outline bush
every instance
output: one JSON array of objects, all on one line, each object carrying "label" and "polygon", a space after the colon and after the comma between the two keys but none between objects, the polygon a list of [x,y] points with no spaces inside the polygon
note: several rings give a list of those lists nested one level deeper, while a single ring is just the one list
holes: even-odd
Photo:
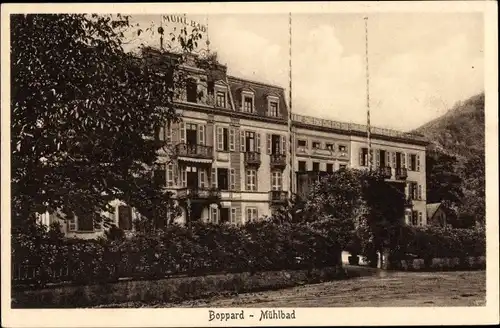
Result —
[{"label": "bush", "polygon": [[421,258],[428,262],[435,258],[462,258],[484,256],[486,252],[486,242],[484,229],[451,229],[432,226],[420,227],[414,227],[406,226],[401,228],[402,230],[398,243],[397,255],[401,258],[409,257],[411,256]]},{"label": "bush", "polygon": [[[18,234],[13,236],[12,263],[15,268],[31,266],[40,271],[34,274],[31,280],[20,277],[14,280],[14,285],[24,283],[35,283],[39,285],[66,280],[81,284],[97,283],[116,280],[120,277],[155,279],[178,274],[199,275],[223,272],[252,272],[291,269],[311,269],[340,264],[340,248],[335,231],[328,221],[323,221],[319,224],[280,223],[265,220],[257,222],[252,222],[244,226],[206,224],[201,222],[193,223],[191,230],[183,226],[173,225],[155,233],[138,233],[128,238],[123,238],[118,230],[108,235],[114,237],[91,240],[65,239],[57,235],[49,238],[48,232],[40,228],[35,235]],[[61,268],[66,268],[66,275],[53,274]]]}]

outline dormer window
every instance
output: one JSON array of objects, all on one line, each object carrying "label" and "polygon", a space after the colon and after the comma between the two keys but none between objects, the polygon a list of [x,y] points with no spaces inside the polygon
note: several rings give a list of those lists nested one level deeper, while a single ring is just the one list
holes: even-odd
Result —
[{"label": "dormer window", "polygon": [[226,108],[226,92],[222,91],[217,91],[216,96],[216,106],[219,107]]},{"label": "dormer window", "polygon": [[247,113],[253,113],[253,97],[251,96],[244,95],[243,98],[243,111]]},{"label": "dormer window", "polygon": [[267,115],[271,117],[279,117],[279,98],[277,95],[273,94],[271,95],[267,95]]},{"label": "dormer window", "polygon": [[279,116],[278,115],[278,103],[274,101],[271,101],[269,104],[269,112],[270,116],[275,117]]}]

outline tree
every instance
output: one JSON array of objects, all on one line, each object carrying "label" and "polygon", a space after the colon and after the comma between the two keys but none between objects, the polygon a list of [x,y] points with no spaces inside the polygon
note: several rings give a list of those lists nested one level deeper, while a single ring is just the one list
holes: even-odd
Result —
[{"label": "tree", "polygon": [[471,227],[477,224],[484,226],[486,217],[485,206],[485,161],[484,154],[478,153],[468,159],[464,164],[462,171],[462,175],[464,178],[463,188],[464,200],[459,212],[459,222],[456,223],[461,227]]},{"label": "tree", "polygon": [[150,169],[157,160],[158,150],[165,145],[151,137],[158,127],[177,120],[174,108],[176,92],[183,83],[183,73],[179,66],[191,50],[197,46],[197,41],[201,36],[195,28],[190,34],[184,27],[178,36],[171,35],[173,41],[179,41],[183,50],[181,54],[164,56],[161,67],[154,67],[145,60],[123,51],[124,30],[132,28],[128,16],[119,15],[41,14],[11,15],[11,84],[12,218],[13,226],[25,223],[32,214],[53,210],[66,214],[73,213],[80,217],[109,210],[109,200],[120,199],[150,215],[152,208],[144,199],[161,200],[153,206],[169,204],[171,197],[159,187],[151,185]]},{"label": "tree", "polygon": [[463,195],[462,188],[462,179],[457,172],[457,168],[458,162],[456,158],[452,156],[436,150],[427,152],[426,160],[427,200],[428,203],[435,203],[440,202],[444,204],[446,208],[456,210],[462,202]]}]

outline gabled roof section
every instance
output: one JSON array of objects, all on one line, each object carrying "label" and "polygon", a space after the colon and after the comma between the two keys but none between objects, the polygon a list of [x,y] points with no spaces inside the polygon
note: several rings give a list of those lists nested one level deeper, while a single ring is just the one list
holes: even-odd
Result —
[{"label": "gabled roof section", "polygon": [[215,84],[223,85],[227,87],[229,87],[229,85],[226,81],[219,79],[220,80],[215,80],[214,83]]},{"label": "gabled roof section", "polygon": [[242,104],[242,91],[246,90],[254,92],[254,103],[256,115],[263,116],[267,116],[268,106],[268,95],[274,95],[279,98],[279,106],[280,118],[286,118],[288,114],[288,110],[285,98],[284,88],[278,86],[254,81],[244,79],[232,76],[228,76],[228,81],[230,85],[231,93],[233,98],[236,111],[240,111]]},{"label": "gabled roof section", "polygon": [[426,209],[427,219],[430,220],[431,220],[438,210],[440,208],[441,204],[442,203],[430,203],[426,205]]}]

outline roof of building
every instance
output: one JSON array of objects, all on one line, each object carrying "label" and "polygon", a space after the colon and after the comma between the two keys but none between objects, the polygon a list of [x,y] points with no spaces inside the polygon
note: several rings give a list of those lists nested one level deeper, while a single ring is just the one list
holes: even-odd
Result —
[{"label": "roof of building", "polygon": [[428,220],[432,219],[435,214],[438,210],[442,204],[443,203],[428,203],[426,206],[426,212]]}]

